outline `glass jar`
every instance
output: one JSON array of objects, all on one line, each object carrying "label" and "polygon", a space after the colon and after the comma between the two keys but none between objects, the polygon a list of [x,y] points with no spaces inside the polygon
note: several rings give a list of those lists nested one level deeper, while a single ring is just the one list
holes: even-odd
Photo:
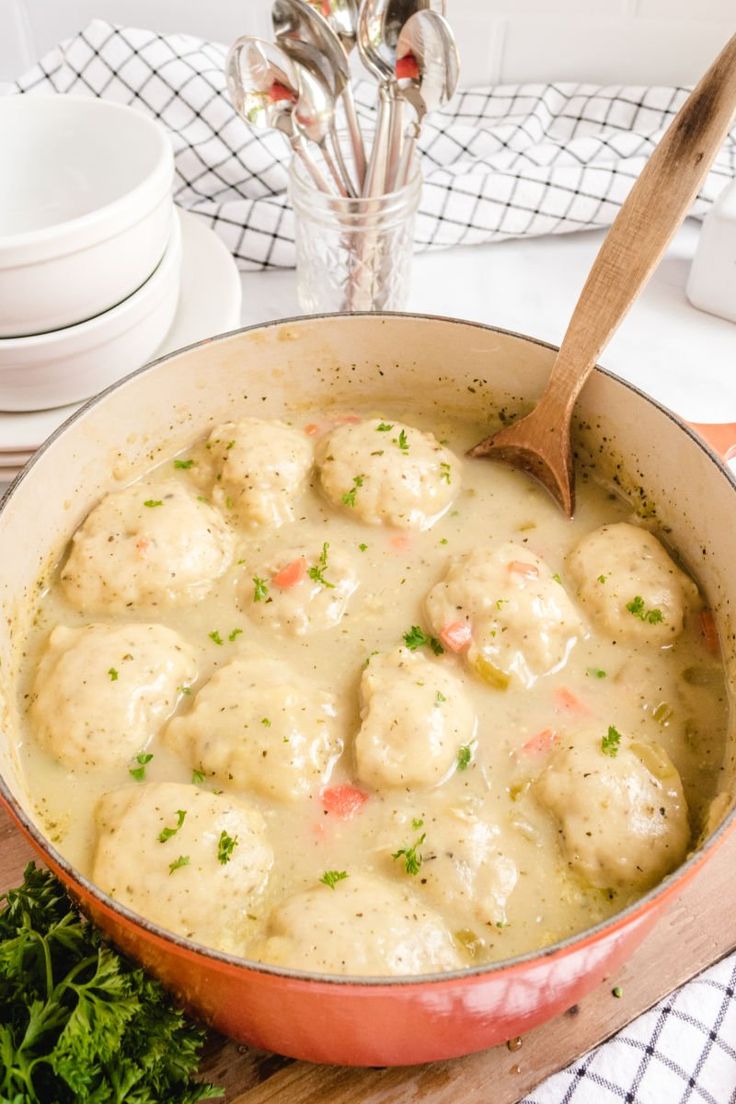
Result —
[{"label": "glass jar", "polygon": [[320,192],[299,159],[293,157],[290,171],[290,195],[295,216],[297,289],[300,306],[305,313],[381,310],[398,310],[405,306],[409,289],[415,215],[421,191],[422,179],[418,166],[407,184],[397,191],[373,198],[345,198]]}]

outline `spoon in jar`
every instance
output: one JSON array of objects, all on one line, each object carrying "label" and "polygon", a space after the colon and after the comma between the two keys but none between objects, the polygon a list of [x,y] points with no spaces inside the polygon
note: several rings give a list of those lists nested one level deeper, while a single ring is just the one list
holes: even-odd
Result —
[{"label": "spoon in jar", "polygon": [[296,77],[287,56],[271,43],[248,36],[242,36],[232,45],[226,60],[227,86],[231,101],[238,115],[251,126],[260,129],[274,129],[285,135],[295,153],[302,161],[318,189],[328,194],[334,194],[327,181],[304,146],[302,138],[295,125],[293,113],[299,95],[296,85]]},{"label": "spoon in jar", "polygon": [[408,181],[415,149],[425,115],[447,104],[454,94],[459,80],[459,58],[456,44],[450,26],[441,14],[432,10],[421,10],[414,13],[401,28],[396,47],[397,59],[395,69],[399,94],[413,107],[416,117],[404,136],[404,142],[396,177],[395,188],[400,188]]},{"label": "spoon in jar", "polygon": [[353,99],[346,42],[355,41],[354,24],[352,36],[349,32],[354,4],[346,3],[347,16],[343,18],[339,0],[332,0],[328,7],[335,10],[336,26],[305,0],[274,0],[272,7],[272,23],[278,42],[287,53],[294,57],[293,42],[301,42],[317,50],[322,58],[322,63],[312,55],[311,68],[317,66],[321,75],[327,82],[335,99],[342,98],[359,188],[362,187],[366,169],[365,149]]},{"label": "spoon in jar", "polygon": [[728,130],[736,107],[736,34],[685,101],[630,191],[600,249],[574,311],[542,397],[531,413],[470,449],[468,456],[498,459],[535,476],[547,488],[569,518],[574,513],[574,477],[571,438],[571,419],[575,401],[599,356],[648,279],[678,227],[684,219]]},{"label": "spoon in jar", "polygon": [[359,10],[357,33],[357,44],[362,64],[379,82],[379,104],[373,143],[363,190],[363,196],[377,196],[393,189],[401,143],[401,114],[396,81],[396,48],[400,31],[408,19],[418,10],[432,9],[444,14],[444,0],[362,0]]}]

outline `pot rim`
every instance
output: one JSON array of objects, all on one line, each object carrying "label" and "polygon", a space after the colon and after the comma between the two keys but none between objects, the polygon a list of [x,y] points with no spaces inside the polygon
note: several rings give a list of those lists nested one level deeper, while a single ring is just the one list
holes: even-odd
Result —
[{"label": "pot rim", "polygon": [[[211,948],[161,927],[110,897],[66,859],[40,831],[16,799],[0,773],[0,797],[37,848],[100,906],[120,916],[147,935],[171,945],[178,951],[204,958],[216,966],[270,975],[290,981],[336,987],[363,987],[374,990],[424,986],[430,984],[463,982],[516,971],[532,963],[560,958],[572,949],[579,949],[644,914],[661,898],[667,898],[679,882],[695,871],[736,825],[736,805],[713,832],[678,868],[626,908],[593,926],[546,947],[496,962],[438,973],[389,977],[370,975],[336,975],[271,965]],[[291,316],[238,328],[198,341],[157,358],[116,381],[88,400],[46,439],[11,484],[0,502],[0,526],[6,506],[40,456],[84,414],[118,388],[163,362],[195,348],[208,345],[227,337],[288,324],[355,317],[404,318],[469,326],[517,338],[556,352],[560,347],[532,336],[484,323],[445,316],[411,312],[353,311]],[[627,380],[596,364],[594,371],[608,377],[652,405],[697,445],[736,492],[736,476],[706,442],[677,414]]]}]

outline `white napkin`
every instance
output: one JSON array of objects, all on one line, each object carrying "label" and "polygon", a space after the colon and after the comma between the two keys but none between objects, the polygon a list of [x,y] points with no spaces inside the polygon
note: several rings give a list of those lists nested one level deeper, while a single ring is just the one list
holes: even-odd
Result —
[{"label": "white napkin", "polygon": [[[434,114],[425,124],[420,146],[425,181],[416,224],[416,248],[420,250],[608,226],[657,141],[688,92],[683,88],[608,86],[558,82],[482,88],[461,92],[444,112]],[[176,154],[176,202],[207,217],[244,270],[295,265],[293,216],[286,193],[289,149],[281,134],[252,130],[236,116],[225,91],[224,64],[226,47],[186,35],[160,35],[148,30],[118,27],[97,19],[78,35],[55,48],[10,90],[69,92],[100,96],[130,105],[161,120],[170,131]],[[726,182],[736,176],[736,128],[722,149],[691,213],[701,218]],[[372,127],[376,86],[365,80],[356,87],[359,114]]]}]

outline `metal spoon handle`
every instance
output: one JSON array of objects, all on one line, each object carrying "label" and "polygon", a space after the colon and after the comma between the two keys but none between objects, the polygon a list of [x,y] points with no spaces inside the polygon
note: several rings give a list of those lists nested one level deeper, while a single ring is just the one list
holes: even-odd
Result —
[{"label": "metal spoon handle", "polygon": [[387,144],[386,171],[384,180],[383,191],[387,193],[393,191],[398,187],[397,180],[398,166],[400,161],[403,142],[403,100],[398,96],[396,88],[392,84],[390,88],[391,94],[390,117]]},{"label": "metal spoon handle", "polygon": [[353,152],[353,157],[356,173],[359,193],[361,193],[364,186],[367,167],[365,149],[362,133],[356,111],[351,88],[348,82],[342,96],[347,125]]},{"label": "metal spoon handle", "polygon": [[672,237],[686,215],[729,129],[736,105],[736,38],[735,34],[688,97],[635,182],[602,245],[579,298],[554,365],[543,401],[558,405],[557,431],[565,432],[575,400],[596,361],[652,273]]},{"label": "metal spoon handle", "polygon": [[386,174],[387,158],[387,149],[390,121],[390,113],[389,92],[384,84],[379,84],[379,103],[375,130],[363,188],[363,196],[372,197],[382,194]]},{"label": "metal spoon handle", "polygon": [[326,139],[318,144],[323,158],[330,174],[340,195],[344,198],[350,198],[335,160],[328,147]]},{"label": "metal spoon handle", "polygon": [[321,191],[329,195],[333,195],[334,191],[305,148],[302,138],[298,135],[291,139],[290,144],[294,152],[301,160],[316,186]]},{"label": "metal spoon handle", "polygon": [[414,121],[407,129],[404,135],[401,153],[394,186],[396,190],[403,188],[408,182],[419,136],[421,132],[421,125],[419,121]]},{"label": "metal spoon handle", "polygon": [[354,186],[349,170],[345,161],[338,135],[334,126],[330,129],[330,142],[336,166],[346,191],[347,197],[354,198],[358,194]]}]

